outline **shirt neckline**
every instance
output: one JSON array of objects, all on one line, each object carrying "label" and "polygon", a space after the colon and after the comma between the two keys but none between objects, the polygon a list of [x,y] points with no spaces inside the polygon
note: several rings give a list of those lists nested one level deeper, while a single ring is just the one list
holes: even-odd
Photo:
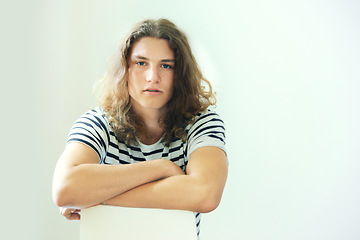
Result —
[{"label": "shirt neckline", "polygon": [[164,137],[164,134],[158,141],[152,144],[148,145],[143,143],[137,138],[137,141],[139,145],[142,149],[154,149],[155,146],[159,145],[162,141]]}]

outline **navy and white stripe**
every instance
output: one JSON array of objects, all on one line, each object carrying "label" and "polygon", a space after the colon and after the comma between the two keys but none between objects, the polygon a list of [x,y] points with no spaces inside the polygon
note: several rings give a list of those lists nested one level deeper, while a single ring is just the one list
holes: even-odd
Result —
[{"label": "navy and white stripe", "polygon": [[[138,146],[130,146],[118,140],[110,127],[104,112],[101,108],[96,108],[82,115],[74,124],[69,134],[67,142],[80,142],[89,146],[99,155],[99,163],[104,164],[129,164],[163,158],[171,160],[185,171],[188,160],[192,152],[201,147],[208,146],[213,146],[221,148],[225,151],[225,130],[224,123],[214,111],[208,110],[202,113],[197,114],[195,122],[189,125],[185,128],[187,132],[187,140],[185,143],[178,139],[174,140],[169,147],[163,146],[161,138],[157,143],[150,145],[145,145],[140,142]],[[195,213],[197,233],[200,234],[200,222],[201,214]]]}]

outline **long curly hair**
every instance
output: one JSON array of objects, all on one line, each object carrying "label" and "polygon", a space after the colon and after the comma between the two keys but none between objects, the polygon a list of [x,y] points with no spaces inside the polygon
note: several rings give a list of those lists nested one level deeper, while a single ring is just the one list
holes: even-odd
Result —
[{"label": "long curly hair", "polygon": [[150,37],[167,40],[171,49],[174,51],[175,58],[174,81],[174,89],[173,94],[166,106],[167,110],[166,115],[159,119],[159,124],[164,129],[164,133],[163,143],[168,146],[174,139],[179,138],[186,143],[186,125],[194,122],[195,115],[200,112],[204,111],[210,106],[217,102],[210,83],[203,75],[193,55],[186,35],[173,23],[166,19],[160,19],[156,20],[150,19],[138,23],[119,47],[108,63],[106,73],[97,85],[98,97],[100,107],[102,107],[117,138],[127,144],[137,144],[137,139],[144,130],[144,126],[142,120],[136,115],[132,109],[128,88],[128,72],[129,64],[128,62],[132,48],[135,42],[144,37]]}]

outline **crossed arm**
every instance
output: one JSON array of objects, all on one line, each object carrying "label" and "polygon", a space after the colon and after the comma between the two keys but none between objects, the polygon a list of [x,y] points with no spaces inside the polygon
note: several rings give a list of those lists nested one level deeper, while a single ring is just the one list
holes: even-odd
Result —
[{"label": "crossed arm", "polygon": [[209,212],[215,209],[220,202],[227,177],[227,163],[225,153],[217,147],[203,147],[194,151],[189,158],[186,175],[175,163],[165,159],[161,159],[126,165],[100,165],[98,155],[89,147],[80,143],[69,143],[60,158],[55,170],[53,182],[53,198],[56,204],[61,207],[62,214],[69,219],[79,219],[79,209],[101,204],[107,204],[117,206],[187,210],[198,212]]}]

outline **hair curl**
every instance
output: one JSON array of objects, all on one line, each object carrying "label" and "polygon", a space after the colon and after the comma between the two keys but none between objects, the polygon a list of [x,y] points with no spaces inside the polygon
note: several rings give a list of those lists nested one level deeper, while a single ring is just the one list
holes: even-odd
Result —
[{"label": "hair curl", "polygon": [[129,63],[128,62],[132,48],[135,42],[144,37],[150,37],[167,40],[171,49],[174,51],[175,58],[174,81],[174,89],[173,94],[167,105],[167,114],[159,122],[165,133],[163,140],[165,145],[169,145],[174,138],[179,138],[185,142],[186,140],[186,125],[194,122],[195,115],[199,112],[204,111],[211,105],[215,105],[216,101],[210,82],[203,76],[190,48],[186,35],[170,21],[166,19],[162,19],[154,20],[150,19],[138,23],[119,47],[111,59],[108,64],[106,73],[97,86],[99,103],[103,109],[116,136],[119,140],[129,144],[137,144],[136,138],[140,135],[143,128],[143,122],[134,113],[131,106],[127,83]]}]

